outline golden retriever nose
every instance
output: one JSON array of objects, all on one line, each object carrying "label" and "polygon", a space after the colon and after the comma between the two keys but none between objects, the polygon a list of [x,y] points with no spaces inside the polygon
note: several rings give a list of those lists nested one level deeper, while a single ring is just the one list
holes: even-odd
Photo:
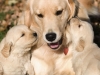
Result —
[{"label": "golden retriever nose", "polygon": [[56,38],[56,34],[54,33],[50,33],[46,34],[46,39],[51,42],[55,40]]},{"label": "golden retriever nose", "polygon": [[36,32],[32,34],[34,35],[32,36],[37,37],[37,33]]}]

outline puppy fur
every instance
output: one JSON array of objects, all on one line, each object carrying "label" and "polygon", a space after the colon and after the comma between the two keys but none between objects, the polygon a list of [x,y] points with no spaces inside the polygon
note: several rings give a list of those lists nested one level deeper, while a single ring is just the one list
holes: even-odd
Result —
[{"label": "puppy fur", "polygon": [[72,62],[75,73],[75,75],[100,75],[100,65],[99,67],[100,63],[100,49],[94,42],[93,44],[93,40],[94,36],[92,27],[90,23],[80,20],[76,18],[72,18],[70,22],[70,24],[67,28],[66,32],[66,36],[69,41],[67,41],[67,44],[69,44],[69,50],[73,51],[73,53]]},{"label": "puppy fur", "polygon": [[0,70],[1,74],[0,75],[24,75],[28,74],[30,75],[34,75],[33,67],[31,66],[30,59],[30,55],[31,55],[30,53],[31,47],[35,45],[37,41],[37,37],[35,36],[34,35],[34,34],[27,26],[23,25],[19,25],[15,26],[9,30],[3,40],[1,41],[0,46]]}]

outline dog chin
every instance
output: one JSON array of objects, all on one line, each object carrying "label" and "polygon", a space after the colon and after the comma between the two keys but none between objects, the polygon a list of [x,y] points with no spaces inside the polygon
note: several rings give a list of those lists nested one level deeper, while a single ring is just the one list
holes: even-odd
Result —
[{"label": "dog chin", "polygon": [[47,44],[51,49],[56,50],[57,50],[61,47],[63,39],[61,38],[58,42],[48,43]]}]

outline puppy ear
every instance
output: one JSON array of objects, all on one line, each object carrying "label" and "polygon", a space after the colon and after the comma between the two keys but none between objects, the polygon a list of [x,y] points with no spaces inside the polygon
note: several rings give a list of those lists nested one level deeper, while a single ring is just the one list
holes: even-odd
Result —
[{"label": "puppy ear", "polygon": [[11,48],[12,44],[6,43],[5,42],[3,49],[2,48],[1,52],[3,55],[3,56],[7,58],[10,54],[11,52]]},{"label": "puppy ear", "polygon": [[79,52],[83,51],[85,46],[85,41],[81,39],[81,41],[80,39],[76,47],[76,50]]},{"label": "puppy ear", "polygon": [[76,10],[76,4],[77,6],[78,2],[74,0],[67,0],[67,1],[69,8],[70,11],[70,15],[69,19],[75,16]]}]

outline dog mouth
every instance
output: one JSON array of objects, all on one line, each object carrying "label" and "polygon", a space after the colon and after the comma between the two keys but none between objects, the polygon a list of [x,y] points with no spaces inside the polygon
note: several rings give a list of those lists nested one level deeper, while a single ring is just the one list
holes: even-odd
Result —
[{"label": "dog mouth", "polygon": [[62,43],[62,39],[63,41],[62,37],[58,42],[52,43],[47,43],[50,48],[53,49],[58,49]]}]

